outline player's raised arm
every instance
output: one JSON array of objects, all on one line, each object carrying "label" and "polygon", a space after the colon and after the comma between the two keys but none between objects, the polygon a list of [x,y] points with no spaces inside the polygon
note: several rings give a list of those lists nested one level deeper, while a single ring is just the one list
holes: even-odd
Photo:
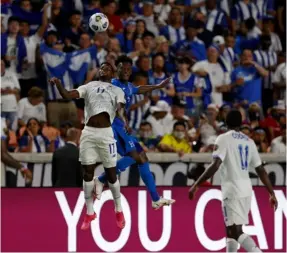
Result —
[{"label": "player's raised arm", "polygon": [[273,190],[273,188],[265,169],[263,165],[262,164],[255,168],[256,172],[258,175],[260,179],[267,189],[270,195],[270,196],[269,200],[272,207],[276,210],[278,206],[278,203],[275,194]]},{"label": "player's raised arm", "polygon": [[147,85],[138,87],[138,94],[143,94],[151,92],[154,90],[165,88],[168,84],[169,85],[172,79],[172,77],[170,77],[166,79],[161,82],[160,84],[156,85]]},{"label": "player's raised arm", "polygon": [[55,85],[57,88],[61,96],[65,99],[77,99],[81,97],[79,91],[77,90],[71,90],[69,91],[64,88],[62,84],[60,79],[54,77],[50,79],[49,82],[51,85]]}]

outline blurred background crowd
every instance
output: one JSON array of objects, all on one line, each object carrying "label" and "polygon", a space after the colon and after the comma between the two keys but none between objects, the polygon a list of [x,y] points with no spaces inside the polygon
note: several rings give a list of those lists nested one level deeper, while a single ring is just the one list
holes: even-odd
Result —
[{"label": "blurred background crowd", "polygon": [[[1,116],[6,119],[9,133],[9,151],[14,152],[53,152],[69,141],[78,142],[82,126],[84,102],[80,100],[74,101],[63,100],[55,88],[46,81],[53,76],[60,78],[67,89],[72,89],[91,81],[97,74],[97,69],[102,62],[108,61],[114,64],[118,56],[126,53],[133,61],[133,73],[131,80],[136,86],[157,84],[169,76],[173,76],[173,82],[167,88],[148,95],[134,95],[131,110],[128,115],[130,132],[138,136],[146,152],[176,152],[181,156],[186,153],[201,152],[211,152],[217,136],[226,131],[225,118],[228,111],[232,108],[240,108],[244,121],[242,131],[254,140],[260,152],[286,153],[286,147],[286,16],[286,0],[117,0],[53,0],[49,3],[41,0],[1,0]],[[89,16],[97,12],[103,12],[109,19],[110,25],[107,32],[94,34],[88,27]],[[78,129],[72,133],[72,141],[67,133],[69,128]]]}]

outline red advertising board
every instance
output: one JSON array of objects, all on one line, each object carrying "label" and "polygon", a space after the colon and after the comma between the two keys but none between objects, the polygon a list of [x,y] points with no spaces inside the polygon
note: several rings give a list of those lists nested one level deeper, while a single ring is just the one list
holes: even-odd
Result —
[{"label": "red advertising board", "polygon": [[[176,203],[171,207],[165,207],[159,211],[152,210],[151,201],[144,188],[129,188],[122,188],[122,203],[126,219],[126,226],[122,232],[116,227],[114,209],[110,191],[104,191],[101,201],[96,201],[94,206],[98,217],[92,224],[91,230],[81,232],[80,227],[85,211],[83,193],[80,189],[24,188],[3,188],[1,194],[2,199],[1,208],[2,230],[1,237],[2,245],[1,252],[35,252],[76,251],[80,252],[114,251],[136,252],[151,251],[190,252],[225,251],[224,226],[220,200],[221,196],[220,190],[216,188],[203,188],[198,191],[196,199],[192,201],[188,200],[187,187],[158,188],[162,195],[176,199]],[[276,187],[276,194],[280,205],[276,212],[269,206],[267,191],[262,187],[254,187],[254,192],[250,217],[250,225],[244,227],[244,231],[252,236],[262,250],[271,252],[286,252],[286,217],[287,211],[285,187]]]}]

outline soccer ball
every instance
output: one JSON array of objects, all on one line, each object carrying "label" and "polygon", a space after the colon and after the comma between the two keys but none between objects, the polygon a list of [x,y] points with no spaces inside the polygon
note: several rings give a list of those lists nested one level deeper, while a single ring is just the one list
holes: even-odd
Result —
[{"label": "soccer ball", "polygon": [[109,21],[107,17],[107,16],[102,13],[96,13],[91,16],[89,20],[89,26],[93,31],[97,33],[98,32],[102,32],[106,31],[109,25]]}]

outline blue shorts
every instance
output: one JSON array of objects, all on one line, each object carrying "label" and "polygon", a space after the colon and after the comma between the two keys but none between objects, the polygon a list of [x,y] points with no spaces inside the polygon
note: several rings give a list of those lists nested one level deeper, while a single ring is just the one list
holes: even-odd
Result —
[{"label": "blue shorts", "polygon": [[117,142],[116,143],[117,147],[117,151],[121,156],[125,156],[129,153],[133,151],[138,151],[136,152],[141,153],[143,150],[136,137],[129,135],[123,126],[118,126],[120,125],[113,124],[112,126],[114,134],[114,137]]}]

